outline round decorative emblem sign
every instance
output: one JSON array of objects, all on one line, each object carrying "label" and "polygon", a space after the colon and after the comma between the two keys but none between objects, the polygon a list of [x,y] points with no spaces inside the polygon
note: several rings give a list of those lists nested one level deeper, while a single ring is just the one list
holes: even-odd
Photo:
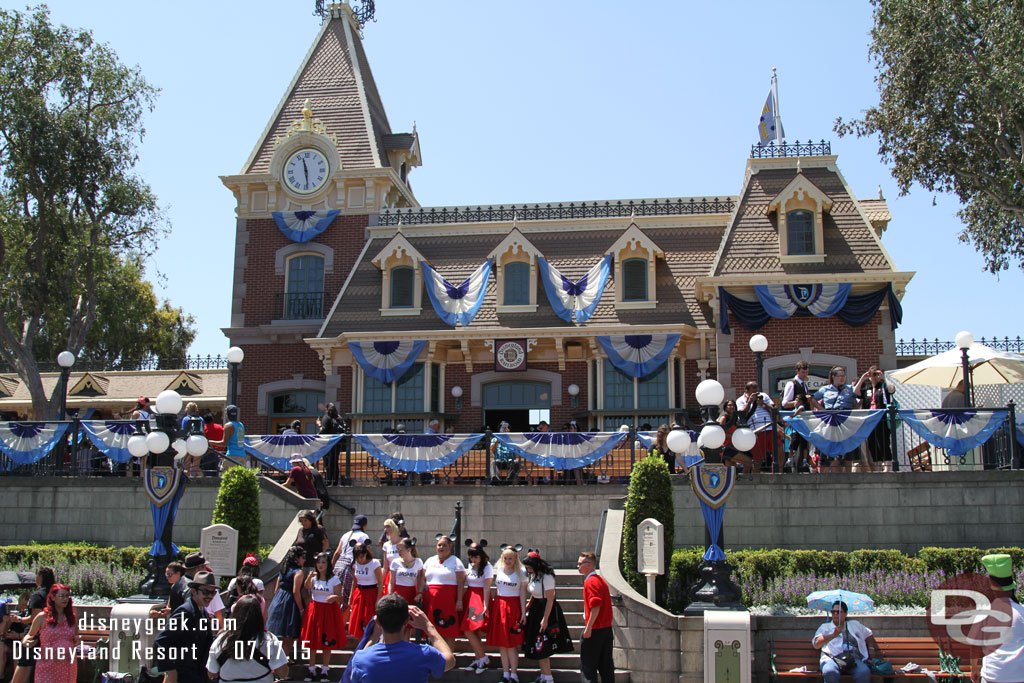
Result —
[{"label": "round decorative emblem sign", "polygon": [[520,343],[513,341],[508,341],[499,346],[496,353],[496,359],[499,365],[508,370],[513,370],[522,366],[525,360],[525,351]]}]

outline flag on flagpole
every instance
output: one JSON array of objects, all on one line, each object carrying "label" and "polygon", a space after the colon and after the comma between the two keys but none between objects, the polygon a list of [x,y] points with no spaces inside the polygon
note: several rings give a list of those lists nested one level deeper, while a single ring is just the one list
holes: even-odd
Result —
[{"label": "flag on flagpole", "polygon": [[[770,90],[761,114],[758,126],[759,145],[766,145],[770,141],[776,141],[780,142],[784,136],[784,132],[781,129],[781,120],[777,116],[777,108],[774,95],[774,90]],[[779,130],[775,129],[777,120]]]}]

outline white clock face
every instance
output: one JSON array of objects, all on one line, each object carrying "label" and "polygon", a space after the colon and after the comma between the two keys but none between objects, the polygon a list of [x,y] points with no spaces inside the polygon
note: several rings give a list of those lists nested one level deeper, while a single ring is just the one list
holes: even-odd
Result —
[{"label": "white clock face", "polygon": [[323,154],[316,150],[307,148],[299,150],[291,155],[284,165],[283,176],[284,183],[294,192],[300,194],[311,194],[322,188],[327,181],[329,173],[329,165]]}]

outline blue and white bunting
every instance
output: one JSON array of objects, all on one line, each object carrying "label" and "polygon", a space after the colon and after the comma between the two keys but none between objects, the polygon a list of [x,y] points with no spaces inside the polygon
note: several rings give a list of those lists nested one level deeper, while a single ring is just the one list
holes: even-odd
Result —
[{"label": "blue and white bunting", "polygon": [[450,283],[425,262],[421,261],[427,292],[433,306],[438,315],[446,324],[468,326],[472,321],[482,305],[493,264],[493,258],[488,258],[473,274],[457,287]]},{"label": "blue and white bunting", "polygon": [[886,410],[842,410],[838,411],[804,411],[797,415],[785,410],[780,414],[795,431],[806,439],[827,457],[834,457],[848,453],[865,441],[885,414]]},{"label": "blue and white bunting", "polygon": [[293,242],[304,243],[309,241],[326,230],[338,214],[338,210],[321,211],[272,212],[272,216],[280,231]]},{"label": "blue and white bunting", "polygon": [[362,342],[349,341],[348,346],[356,360],[367,375],[383,383],[390,383],[401,378],[416,360],[419,356],[426,344],[426,340],[384,341]]},{"label": "blue and white bunting", "polygon": [[354,434],[353,439],[358,443],[373,457],[392,470],[408,472],[426,472],[445,467],[453,463],[479,443],[485,434],[454,435],[450,434]]},{"label": "blue and white bunting", "polygon": [[981,411],[957,409],[951,410],[922,410],[900,409],[898,414],[910,428],[929,443],[939,448],[945,449],[949,455],[961,455],[985,443],[999,428],[1008,417],[1008,410]]},{"label": "blue and white bunting", "polygon": [[281,471],[290,471],[292,457],[303,457],[311,463],[317,461],[329,452],[344,436],[339,434],[330,435],[324,434],[291,434],[287,435],[245,435],[243,447],[248,454]]},{"label": "blue and white bunting", "polygon": [[611,271],[612,255],[608,254],[581,278],[575,282],[570,281],[558,271],[543,257],[538,257],[540,275],[547,296],[556,315],[567,322],[572,322],[574,312],[577,323],[583,323],[590,319],[599,303]]},{"label": "blue and white bunting", "polygon": [[495,433],[494,437],[518,455],[538,465],[559,470],[577,469],[598,461],[629,436],[628,432],[593,433],[577,432],[533,432],[509,433]]},{"label": "blue and white bunting", "polygon": [[31,464],[45,457],[64,436],[69,426],[69,423],[17,422],[0,423],[0,450],[10,458],[14,464],[19,465]]},{"label": "blue and white bunting", "polygon": [[80,423],[85,435],[96,447],[100,451],[110,459],[120,463],[127,463],[133,458],[127,448],[128,439],[136,433],[135,423],[130,421],[98,420],[93,421],[84,421]]},{"label": "blue and white bunting", "polygon": [[632,377],[639,378],[645,377],[660,368],[666,361],[680,338],[680,334],[650,334],[646,335],[619,335],[595,336],[604,349],[610,362],[617,368]]},{"label": "blue and white bunting", "polygon": [[754,288],[761,305],[771,317],[784,319],[792,316],[801,308],[818,317],[829,317],[835,315],[845,306],[852,287],[851,283],[827,283],[825,284],[797,285],[758,285]]}]

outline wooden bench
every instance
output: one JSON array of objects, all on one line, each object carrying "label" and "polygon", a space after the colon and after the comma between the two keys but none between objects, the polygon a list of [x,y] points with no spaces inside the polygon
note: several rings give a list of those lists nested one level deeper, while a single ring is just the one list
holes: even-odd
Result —
[{"label": "wooden bench", "polygon": [[[910,661],[933,673],[941,681],[969,680],[969,662],[961,662],[956,658],[944,653],[931,637],[876,637],[882,657],[891,663],[897,676],[913,678],[928,678],[925,674],[920,672],[904,674],[898,671]],[[820,679],[821,675],[819,668],[820,651],[812,645],[810,636],[803,638],[776,638],[772,636],[770,643],[770,660],[772,681],[784,678],[807,678]],[[874,675],[872,680],[893,680],[893,676]],[[806,671],[790,671],[805,666]]]}]

